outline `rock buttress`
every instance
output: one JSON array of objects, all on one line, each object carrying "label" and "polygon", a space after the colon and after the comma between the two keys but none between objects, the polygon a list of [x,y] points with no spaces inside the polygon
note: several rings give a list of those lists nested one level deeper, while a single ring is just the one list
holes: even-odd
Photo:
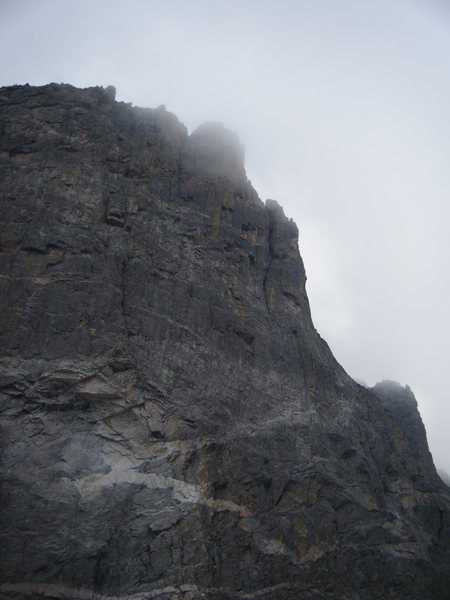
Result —
[{"label": "rock buttress", "polygon": [[50,85],[39,88],[20,86],[0,89],[1,265],[1,495],[1,597],[226,599],[371,598],[445,599],[448,583],[449,496],[435,472],[412,392],[384,385],[372,391],[359,386],[346,375],[312,325],[305,287],[305,272],[297,247],[298,230],[275,201],[261,202],[245,176],[242,147],[232,132],[208,123],[189,136],[184,126],[162,108],[150,111],[115,102],[112,89]]}]

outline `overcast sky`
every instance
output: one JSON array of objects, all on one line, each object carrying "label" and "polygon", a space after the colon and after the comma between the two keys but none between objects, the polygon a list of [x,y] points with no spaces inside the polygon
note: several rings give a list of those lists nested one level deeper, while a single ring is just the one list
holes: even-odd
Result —
[{"label": "overcast sky", "polygon": [[204,121],[217,120],[237,132],[246,148],[246,172],[262,199],[276,198],[300,228],[300,248],[308,273],[308,289],[315,326],[330,345],[339,361],[352,376],[369,384],[387,378],[410,384],[416,395],[436,464],[450,473],[448,378],[450,371],[450,167],[450,8],[446,0],[222,0],[134,0],[122,1],[106,0],[0,0],[0,84],[66,82],[80,87],[115,84],[118,99],[150,108],[164,103],[191,131]]}]

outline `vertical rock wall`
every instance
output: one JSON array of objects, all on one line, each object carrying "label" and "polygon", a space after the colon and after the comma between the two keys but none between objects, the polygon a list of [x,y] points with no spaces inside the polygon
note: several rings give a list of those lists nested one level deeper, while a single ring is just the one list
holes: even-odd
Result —
[{"label": "vertical rock wall", "polygon": [[38,88],[23,86],[0,89],[1,303],[1,532],[2,598],[234,598],[445,599],[448,584],[449,496],[435,472],[413,393],[388,383],[368,391],[347,376],[312,326],[296,227],[275,201],[261,202],[245,176],[243,149],[236,137],[219,125],[207,124],[188,137],[185,127],[163,109],[142,109],[115,102],[113,89],[93,88],[82,90],[55,84]]}]

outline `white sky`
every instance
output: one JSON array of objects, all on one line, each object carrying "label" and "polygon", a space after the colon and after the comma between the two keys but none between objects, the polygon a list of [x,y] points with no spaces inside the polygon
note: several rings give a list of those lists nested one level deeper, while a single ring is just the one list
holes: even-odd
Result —
[{"label": "white sky", "polygon": [[308,289],[315,325],[350,375],[371,384],[388,377],[410,385],[416,394],[436,465],[450,472],[448,377],[450,373],[450,326],[449,303],[450,277],[450,5],[444,0],[207,0],[32,0],[0,0],[0,84],[65,82],[81,87],[113,84],[117,89],[117,99],[148,107],[164,104],[191,130],[206,120],[218,120],[237,132],[246,149],[246,171],[262,199],[275,197],[300,228],[300,248],[308,274]]}]

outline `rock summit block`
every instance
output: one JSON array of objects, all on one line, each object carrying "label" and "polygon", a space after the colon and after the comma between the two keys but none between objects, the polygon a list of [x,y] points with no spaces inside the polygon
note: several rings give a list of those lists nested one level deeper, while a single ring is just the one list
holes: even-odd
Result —
[{"label": "rock summit block", "polygon": [[336,599],[445,600],[449,589],[449,491],[436,474],[413,393],[390,383],[368,389],[357,384],[344,372],[312,325],[305,287],[305,270],[298,250],[298,229],[274,200],[263,204],[245,175],[243,148],[234,134],[215,124],[204,125],[192,134],[166,109],[143,109],[116,102],[113,88],[79,88],[52,84],[43,87],[17,86],[0,89],[1,310],[0,323],[2,358],[0,368],[1,434],[1,598],[137,598],[227,600],[261,598],[269,600]]}]

